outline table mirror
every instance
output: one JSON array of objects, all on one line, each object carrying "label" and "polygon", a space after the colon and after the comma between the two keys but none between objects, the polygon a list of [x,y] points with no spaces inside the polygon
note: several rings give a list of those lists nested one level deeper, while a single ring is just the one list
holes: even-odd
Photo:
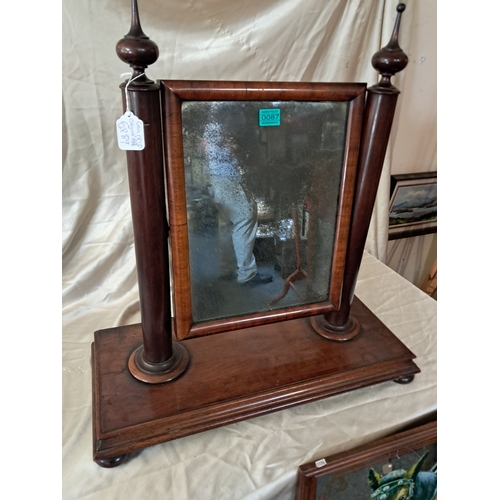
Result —
[{"label": "table mirror", "polygon": [[124,112],[121,122],[140,123],[141,145],[126,152],[142,323],[98,330],[92,343],[94,461],[102,467],[115,467],[137,450],[213,428],[382,382],[409,383],[419,371],[412,353],[354,294],[357,279],[399,92],[391,83],[392,76],[406,66],[408,59],[398,44],[398,29],[405,6],[399,5],[390,42],[372,56],[372,65],[380,74],[379,82],[369,88],[363,83],[336,83],[150,80],[145,70],[158,59],[159,47],[142,32],[136,0],[132,0],[132,21],[129,33],[116,45],[118,57],[133,68],[132,77],[121,85]]}]

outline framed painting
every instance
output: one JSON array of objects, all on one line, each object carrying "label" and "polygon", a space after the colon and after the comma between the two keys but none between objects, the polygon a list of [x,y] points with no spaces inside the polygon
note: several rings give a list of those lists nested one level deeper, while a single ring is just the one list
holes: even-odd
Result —
[{"label": "framed painting", "polygon": [[242,82],[164,81],[162,86],[166,123],[164,129],[167,154],[167,183],[172,250],[175,331],[179,340],[278,321],[326,313],[339,307],[348,240],[362,122],[365,84]]},{"label": "framed painting", "polygon": [[435,233],[437,229],[437,171],[414,174],[391,175],[391,198],[389,204],[389,240],[419,236],[423,234]]},{"label": "framed painting", "polygon": [[405,174],[391,176],[391,194],[389,208],[389,240],[417,236],[437,232],[437,171],[432,172]]},{"label": "framed painting", "polygon": [[298,475],[297,500],[358,500],[363,499],[384,500],[403,499],[424,500],[435,500],[437,496],[437,422],[433,421],[410,430],[398,433],[352,450],[329,456],[301,466]]}]

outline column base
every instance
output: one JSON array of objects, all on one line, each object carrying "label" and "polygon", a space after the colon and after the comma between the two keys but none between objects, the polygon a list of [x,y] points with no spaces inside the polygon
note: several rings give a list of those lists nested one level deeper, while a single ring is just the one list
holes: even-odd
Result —
[{"label": "column base", "polygon": [[173,352],[171,358],[165,362],[161,363],[151,363],[144,359],[144,346],[142,345],[135,350],[131,355],[128,362],[128,368],[133,377],[142,382],[150,384],[159,384],[171,381],[177,378],[184,373],[188,366],[189,362],[189,354],[186,348],[177,342],[173,342]]},{"label": "column base", "polygon": [[326,321],[325,317],[321,315],[322,316],[312,316],[310,319],[311,325],[316,332],[323,337],[336,342],[343,342],[351,340],[358,336],[361,330],[360,325],[357,319],[351,316],[350,316],[346,325],[340,326],[336,326],[332,325]]}]

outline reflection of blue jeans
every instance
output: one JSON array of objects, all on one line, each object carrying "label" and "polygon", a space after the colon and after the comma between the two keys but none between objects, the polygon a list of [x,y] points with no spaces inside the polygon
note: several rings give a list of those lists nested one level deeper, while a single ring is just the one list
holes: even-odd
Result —
[{"label": "reflection of blue jeans", "polygon": [[250,279],[256,274],[257,268],[253,250],[257,227],[257,204],[245,192],[241,184],[241,178],[237,176],[232,177],[212,176],[212,185],[215,199],[218,205],[221,225],[232,223],[231,227],[226,231],[221,226],[221,272],[224,274],[228,273],[231,260],[231,243],[228,237],[224,238],[223,234],[229,235],[230,231],[237,267],[237,279],[240,283]]}]

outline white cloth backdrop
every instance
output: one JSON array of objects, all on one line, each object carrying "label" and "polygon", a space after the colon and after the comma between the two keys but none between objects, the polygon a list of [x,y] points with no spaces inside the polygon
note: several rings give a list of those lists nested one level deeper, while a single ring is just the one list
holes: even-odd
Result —
[{"label": "white cloth backdrop", "polygon": [[[140,321],[125,153],[117,148],[114,123],[121,114],[120,74],[130,70],[115,54],[115,43],[127,33],[131,22],[129,0],[63,0],[63,397],[63,461],[65,498],[292,498],[295,466],[320,452],[357,445],[363,428],[363,440],[387,429],[387,421],[370,422],[367,414],[354,421],[346,406],[369,405],[376,393],[367,388],[352,400],[343,396],[336,398],[336,433],[318,437],[317,443],[305,456],[299,441],[314,431],[295,421],[286,431],[281,431],[292,414],[305,422],[310,415],[332,415],[332,409],[324,402],[231,426],[222,434],[215,431],[144,451],[139,461],[108,472],[93,464],[91,456],[91,412],[90,345],[95,330]],[[370,63],[373,53],[390,39],[398,1],[392,0],[191,0],[139,0],[139,10],[143,31],[160,46],[160,59],[146,72],[151,79],[196,79],[294,81],[360,81],[373,85],[378,78]],[[387,242],[387,209],[390,161],[389,151],[367,245],[368,252],[384,260]],[[411,391],[424,391],[429,409],[433,406],[435,380],[431,376],[409,390],[407,419],[420,413],[411,400]],[[402,48],[408,43],[413,7],[410,0],[403,16],[400,38]],[[262,442],[255,444],[251,456],[239,452],[239,444],[256,434]],[[133,477],[150,475],[148,494],[144,496]],[[410,311],[415,298],[433,309],[416,290],[403,305]],[[226,465],[212,478],[209,468],[218,462]],[[401,313],[401,303],[391,310],[389,295],[388,315]],[[406,391],[394,384],[387,388],[388,394]],[[401,89],[405,72],[394,79],[395,85]],[[248,472],[244,477],[232,471],[241,467]],[[279,448],[287,450],[282,456],[272,454]],[[345,406],[349,422],[341,418]],[[391,275],[400,289],[406,286]],[[208,452],[216,454],[205,464]],[[432,311],[425,321],[435,321]],[[226,455],[227,447],[233,450],[233,456]],[[409,343],[420,346],[421,338]],[[192,472],[201,466],[203,474]],[[258,470],[255,464],[265,464]],[[231,442],[220,441],[232,437]]]},{"label": "white cloth backdrop", "polygon": [[[149,78],[287,81],[362,81],[371,85],[377,82],[377,74],[370,63],[373,53],[389,40],[398,1],[318,0],[305,2],[301,0],[220,0],[202,1],[144,0],[138,4],[144,32],[159,45],[160,58],[148,71]],[[117,148],[114,121],[121,115],[120,74],[130,70],[115,54],[115,43],[127,33],[130,22],[130,8],[128,0],[65,0],[63,4],[63,210],[64,294],[70,302],[97,285],[104,286],[117,278],[120,285],[128,289],[133,281],[133,250],[131,246],[131,225],[124,152]],[[390,166],[387,160],[367,245],[369,252],[384,261],[387,242],[387,210]],[[413,6],[411,0],[403,16],[400,38],[402,47],[408,44]],[[396,86],[402,87],[404,72],[394,78]],[[95,244],[106,245],[106,252]],[[94,251],[100,248],[97,261]]]}]

